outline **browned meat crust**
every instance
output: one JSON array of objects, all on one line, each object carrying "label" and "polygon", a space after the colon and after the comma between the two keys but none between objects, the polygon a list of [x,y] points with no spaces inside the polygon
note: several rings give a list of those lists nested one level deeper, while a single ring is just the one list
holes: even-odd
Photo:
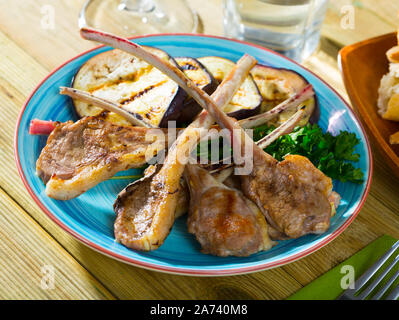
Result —
[{"label": "browned meat crust", "polygon": [[307,158],[296,155],[292,155],[286,156],[285,161],[279,162],[264,152],[261,158],[259,153],[254,159],[254,169],[250,175],[241,177],[242,183],[242,190],[249,198],[255,202],[262,211],[270,225],[275,229],[273,233],[273,238],[296,238],[309,233],[320,233],[324,232],[328,229],[332,211],[331,203],[329,199],[332,189],[332,181],[314,166]]},{"label": "browned meat crust", "polygon": [[219,256],[247,256],[260,251],[270,249],[272,244],[268,236],[267,225],[264,217],[255,204],[246,198],[237,190],[229,188],[219,182],[214,178],[205,170],[194,165],[187,165],[185,173],[190,192],[190,199],[189,216],[187,222],[189,232],[194,234],[201,245],[203,253],[208,253]]},{"label": "browned meat crust", "polygon": [[147,135],[152,129],[137,127],[115,125],[96,117],[86,117],[74,123],[70,121],[59,124],[51,134],[37,161],[37,173],[46,185],[46,193],[53,198],[66,200],[79,195],[100,182],[109,178],[119,171],[134,168],[142,167],[147,161],[149,149],[153,156],[159,151],[164,149],[166,141],[155,136],[151,137]]}]

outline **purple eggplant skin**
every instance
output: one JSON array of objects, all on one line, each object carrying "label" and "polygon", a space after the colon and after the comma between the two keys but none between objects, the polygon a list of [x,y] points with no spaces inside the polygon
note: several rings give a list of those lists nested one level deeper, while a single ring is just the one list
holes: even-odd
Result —
[{"label": "purple eggplant skin", "polygon": [[[252,69],[251,73],[254,77],[262,71],[266,74],[272,76],[278,77],[285,79],[292,88],[295,91],[290,93],[292,94],[298,92],[310,83],[304,76],[295,71],[289,69],[283,68],[279,68],[258,64]],[[318,99],[316,95],[314,95],[313,100],[314,104],[312,112],[309,118],[309,122],[313,124],[313,123],[317,123],[320,117],[320,110],[319,103]]]},{"label": "purple eggplant skin", "polygon": [[[186,101],[188,96],[185,90],[179,86],[174,98],[167,109],[162,119],[159,124],[159,128],[168,128],[168,121],[177,121],[181,114],[184,109],[184,101]],[[179,68],[179,66],[175,58],[169,55],[166,51],[153,47],[150,47],[154,50],[159,50],[159,52],[165,53],[168,57],[171,64]]]},{"label": "purple eggplant skin", "polygon": [[[237,119],[243,119],[255,115],[259,113],[263,102],[262,96],[256,83],[251,75],[248,75],[248,77],[241,86],[239,90],[240,94],[236,94],[233,99],[234,103],[230,103],[226,112],[228,115]],[[197,58],[208,70],[215,78],[219,83],[222,82],[224,77],[226,77],[235,64],[232,60],[215,56],[206,56],[206,57]]]},{"label": "purple eggplant skin", "polygon": [[[311,124],[317,124],[320,118],[320,110],[319,101],[317,97],[317,96],[316,92],[314,96],[313,95],[314,104],[314,108],[312,113],[310,117],[309,118],[309,123]],[[309,84],[309,81],[302,75],[295,71],[287,69],[283,69],[294,73],[295,73],[300,77],[301,77],[306,84],[306,85]]]},{"label": "purple eggplant skin", "polygon": [[319,100],[318,99],[315,94],[314,98],[315,104],[314,109],[309,119],[309,123],[312,124],[317,124],[319,122],[321,113],[320,112]]},{"label": "purple eggplant skin", "polygon": [[[205,66],[196,59],[191,57],[175,57],[175,59],[180,68],[183,72],[189,68],[191,70],[201,70],[208,79],[207,84],[205,85],[199,86],[205,92],[210,95],[217,89],[218,83],[213,76],[205,67]],[[189,123],[202,111],[202,107],[191,97],[187,97],[184,103],[180,116],[177,121],[180,124],[185,124]],[[194,84],[198,85],[193,78]],[[186,65],[185,62],[189,62]]]},{"label": "purple eggplant skin", "polygon": [[[184,102],[187,98],[187,92],[179,86],[175,94],[173,99],[167,108],[158,126],[161,128],[168,128],[168,121],[177,121],[184,107]],[[158,56],[165,54],[169,61],[172,65],[178,67],[178,64],[174,57],[170,55],[165,51],[155,47],[143,46],[144,48],[148,48],[152,52],[157,51],[159,52]]]},{"label": "purple eggplant skin", "polygon": [[167,128],[168,126],[168,122],[171,121],[175,121],[177,122],[183,110],[184,106],[184,102],[186,99],[188,95],[187,95],[186,91],[179,86],[172,101],[167,108],[159,124],[160,129],[161,128]]},{"label": "purple eggplant skin", "polygon": [[193,99],[189,96],[183,103],[183,107],[180,114],[179,118],[177,119],[177,123],[180,124],[188,124],[193,121],[194,118],[202,111],[202,107]]}]

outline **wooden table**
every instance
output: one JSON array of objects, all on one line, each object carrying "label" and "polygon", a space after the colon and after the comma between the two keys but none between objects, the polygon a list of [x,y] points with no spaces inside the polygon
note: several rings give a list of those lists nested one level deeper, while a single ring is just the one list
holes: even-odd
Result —
[{"label": "wooden table", "polygon": [[[121,263],[102,255],[83,245],[62,230],[42,212],[27,193],[17,173],[13,152],[13,136],[17,115],[29,93],[50,70],[79,53],[94,45],[78,37],[77,16],[84,0],[0,0],[0,216],[0,298],[33,299],[284,299],[353,254],[381,235],[386,234],[399,238],[399,179],[394,177],[374,147],[374,175],[370,193],[365,204],[358,217],[340,237],[315,253],[301,260],[282,267],[252,274],[230,277],[204,278],[170,275],[149,271]],[[323,29],[323,37],[319,51],[304,64],[325,79],[347,99],[346,93],[337,66],[337,53],[341,46],[380,34],[394,31],[399,24],[398,14],[399,2],[388,0],[362,0],[358,1],[334,0],[330,5]],[[196,7],[201,17],[205,33],[222,35],[222,13],[221,0],[201,0],[201,7]],[[342,6],[353,3],[355,10],[355,29],[342,29],[340,23],[343,16],[341,12]],[[41,24],[43,5],[52,5],[55,10],[55,28],[51,30],[42,29]],[[42,282],[46,266],[53,266],[55,276],[54,289],[46,288]],[[192,6],[199,1],[190,0]]]}]

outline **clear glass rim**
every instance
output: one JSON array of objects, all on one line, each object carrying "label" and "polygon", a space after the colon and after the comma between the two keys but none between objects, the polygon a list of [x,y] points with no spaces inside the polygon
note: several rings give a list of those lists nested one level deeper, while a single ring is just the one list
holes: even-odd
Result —
[{"label": "clear glass rim", "polygon": [[[96,0],[86,0],[82,7],[82,8],[79,13],[78,20],[78,25],[79,29],[81,29],[85,27],[91,27],[87,22],[86,16],[86,12],[91,3]],[[191,33],[197,33],[200,24],[199,21],[199,17],[196,11],[190,6],[186,3],[188,9],[191,11],[193,19],[193,27],[191,31]],[[185,0],[182,1],[186,2]]]}]

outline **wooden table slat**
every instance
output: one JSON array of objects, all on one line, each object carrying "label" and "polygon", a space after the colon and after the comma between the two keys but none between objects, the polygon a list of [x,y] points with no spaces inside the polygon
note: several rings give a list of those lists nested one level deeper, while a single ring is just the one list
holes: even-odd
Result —
[{"label": "wooden table slat", "polygon": [[[0,239],[0,299],[23,299],[28,297],[33,299],[114,299],[113,295],[73,258],[20,207],[0,188]],[[45,279],[54,269],[54,288],[51,284],[51,280],[46,284]]]}]

